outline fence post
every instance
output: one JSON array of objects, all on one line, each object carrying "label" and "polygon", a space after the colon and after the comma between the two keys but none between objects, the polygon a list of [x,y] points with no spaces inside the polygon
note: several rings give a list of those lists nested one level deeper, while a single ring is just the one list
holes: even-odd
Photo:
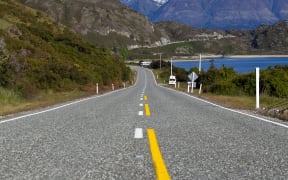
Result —
[{"label": "fence post", "polygon": [[114,84],[112,82],[112,89],[114,92]]}]

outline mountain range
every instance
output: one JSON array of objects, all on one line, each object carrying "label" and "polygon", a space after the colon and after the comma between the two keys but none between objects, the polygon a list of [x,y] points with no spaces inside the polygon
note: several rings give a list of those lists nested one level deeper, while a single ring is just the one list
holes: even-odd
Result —
[{"label": "mountain range", "polygon": [[157,30],[154,29],[153,23],[148,20],[149,19],[124,5],[117,0],[72,0],[74,1],[66,0],[48,0],[44,1],[40,0],[21,0],[22,3],[36,9],[42,10],[55,18],[57,22],[64,24],[80,34],[87,40],[96,45],[99,46],[117,47],[131,45],[150,45],[160,42],[160,35]]},{"label": "mountain range", "polygon": [[123,3],[135,10],[147,16],[152,22],[167,21],[176,21],[193,27],[213,29],[223,29],[221,30],[238,29],[244,30],[253,29],[261,25],[270,25],[282,20],[288,20],[288,0],[211,0],[165,0],[158,3],[154,0],[119,0]]},{"label": "mountain range", "polygon": [[[288,36],[288,28],[287,21],[281,21],[271,25],[262,25],[257,28],[250,30],[214,30],[202,28],[196,28],[180,23],[169,21],[164,21],[155,23],[151,22],[148,18],[127,7],[118,0],[77,0],[73,1],[65,0],[49,0],[45,1],[37,0],[18,0],[24,4],[34,8],[45,12],[56,19],[55,21],[65,25],[82,36],[84,39],[97,46],[111,48],[116,54],[120,52],[116,49],[123,48],[133,49],[142,47],[147,48],[157,47],[172,44],[177,47],[177,43],[186,42],[202,42],[201,46],[210,47],[209,49],[198,49],[203,52],[207,50],[212,53],[221,53],[225,48],[230,50],[226,52],[244,54],[249,52],[253,52],[262,54],[271,52],[276,53],[280,53],[287,52],[288,40],[286,37]],[[162,9],[168,4],[173,2],[173,0],[144,0],[140,1],[134,0],[126,0],[125,3],[140,2],[150,2],[152,6]],[[184,7],[189,5],[190,1],[178,6]],[[193,47],[195,54],[198,47]],[[286,14],[282,11],[279,11],[278,14]],[[216,45],[218,48],[212,48],[212,45]],[[219,2],[218,0],[213,0],[214,3]],[[235,51],[230,51],[232,47]],[[271,0],[275,5],[277,3]]]}]

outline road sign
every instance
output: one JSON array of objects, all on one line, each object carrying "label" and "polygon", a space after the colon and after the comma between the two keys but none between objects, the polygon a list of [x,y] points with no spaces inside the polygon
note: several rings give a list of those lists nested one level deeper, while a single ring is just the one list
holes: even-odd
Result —
[{"label": "road sign", "polygon": [[194,72],[192,72],[192,73],[188,75],[188,77],[193,83],[198,77],[198,75]]}]

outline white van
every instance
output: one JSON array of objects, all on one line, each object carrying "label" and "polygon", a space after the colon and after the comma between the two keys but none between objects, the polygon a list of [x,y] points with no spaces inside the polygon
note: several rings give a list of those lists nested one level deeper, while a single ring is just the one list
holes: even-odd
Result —
[{"label": "white van", "polygon": [[172,85],[176,85],[176,77],[172,75],[169,77],[169,84]]}]

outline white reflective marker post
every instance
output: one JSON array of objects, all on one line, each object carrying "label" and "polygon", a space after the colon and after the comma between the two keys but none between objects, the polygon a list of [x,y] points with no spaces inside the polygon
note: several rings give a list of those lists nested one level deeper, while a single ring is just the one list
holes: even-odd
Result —
[{"label": "white reflective marker post", "polygon": [[96,94],[98,95],[99,92],[98,83],[96,85]]},{"label": "white reflective marker post", "polygon": [[193,93],[194,89],[194,80],[195,76],[194,75],[195,73],[193,71],[192,76],[191,89],[191,93]]},{"label": "white reflective marker post", "polygon": [[259,86],[260,72],[260,68],[258,67],[256,67],[256,109],[259,109],[260,108],[259,97],[259,93],[260,89]]}]

